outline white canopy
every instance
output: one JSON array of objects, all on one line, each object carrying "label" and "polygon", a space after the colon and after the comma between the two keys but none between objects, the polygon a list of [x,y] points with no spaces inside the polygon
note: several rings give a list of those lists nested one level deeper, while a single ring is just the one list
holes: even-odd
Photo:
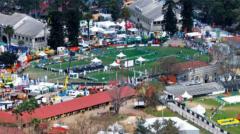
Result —
[{"label": "white canopy", "polygon": [[141,63],[146,61],[147,60],[142,57],[140,57],[136,60]]},{"label": "white canopy", "polygon": [[89,29],[93,32],[100,32],[105,31],[101,28],[96,26],[94,26]]},{"label": "white canopy", "polygon": [[117,55],[117,57],[122,58],[126,56],[126,55],[121,52],[121,53]]},{"label": "white canopy", "polygon": [[197,32],[193,32],[185,34],[190,37],[201,37],[201,33]]},{"label": "white canopy", "polygon": [[137,32],[139,30],[136,28],[129,28],[128,31],[133,32]]},{"label": "white canopy", "polygon": [[119,64],[114,61],[111,65],[110,63],[110,66],[115,67],[119,67],[121,65]]},{"label": "white canopy", "polygon": [[47,56],[47,54],[45,52],[41,51],[38,55],[42,57]]},{"label": "white canopy", "polygon": [[90,61],[93,63],[101,63],[103,61],[99,60],[101,59],[95,58],[94,59]]},{"label": "white canopy", "polygon": [[182,97],[187,99],[191,99],[192,97],[186,90],[182,96],[181,94]]},{"label": "white canopy", "polygon": [[195,107],[191,108],[191,110],[203,116],[205,114],[206,110],[202,105],[198,105]]}]

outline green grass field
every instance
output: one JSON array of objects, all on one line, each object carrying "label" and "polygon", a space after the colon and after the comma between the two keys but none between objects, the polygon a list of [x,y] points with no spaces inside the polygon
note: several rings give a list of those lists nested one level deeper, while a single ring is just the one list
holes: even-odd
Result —
[{"label": "green grass field", "polygon": [[[234,105],[225,105],[222,110],[218,110],[220,111],[211,119],[215,122],[220,119],[230,118],[234,118],[237,117],[238,114],[240,114],[240,104],[236,104]],[[209,117],[211,116],[213,112],[212,108],[215,108],[221,105],[217,100],[213,98],[208,98],[204,97],[202,98],[198,98],[193,100],[192,103],[199,104],[203,105],[206,109],[206,116]],[[229,127],[221,127],[226,130],[232,134],[240,134],[240,127],[238,126],[233,126]]]},{"label": "green grass field", "polygon": [[[160,47],[139,47],[135,48],[114,48],[102,49],[102,51],[98,51],[94,53],[98,58],[102,60],[104,65],[108,65],[112,63],[117,57],[115,56],[117,55],[121,52],[122,52],[126,55],[126,59],[129,60],[134,60],[141,56],[146,59],[148,60],[148,61],[141,65],[137,64],[133,67],[136,72],[145,72],[146,69],[148,72],[154,71],[154,67],[157,61],[162,58],[169,56],[175,56],[179,62],[185,61],[190,57],[194,57],[195,60],[198,60],[207,62],[210,60],[209,55],[202,55],[197,51],[189,49],[183,48],[172,48],[168,47],[164,48]],[[87,77],[94,78],[98,80],[99,81],[105,81],[114,80],[117,78],[123,78],[132,77],[134,73],[132,68],[132,70],[123,70],[125,71],[119,70],[117,71],[118,73],[116,78],[116,71],[114,70],[107,72],[94,72],[87,75]],[[139,76],[139,73],[136,73],[136,76]]]},{"label": "green grass field", "polygon": [[[97,72],[87,73],[86,77],[94,79],[99,82],[106,82],[110,80],[122,79],[123,78],[125,79],[133,76],[135,70],[135,73],[136,77],[141,76],[139,75],[145,73],[145,69],[146,70],[150,73],[155,70],[155,65],[158,63],[156,62],[162,58],[164,58],[170,56],[175,56],[178,61],[181,62],[188,60],[190,58],[197,60],[208,62],[210,59],[209,55],[203,54],[205,55],[199,55],[201,54],[197,51],[191,49],[183,48],[160,47],[146,47],[124,48],[115,48],[109,47],[111,48],[106,48],[93,50],[90,52],[88,52],[88,55],[93,55],[103,61],[103,64],[109,66],[112,62],[116,60],[117,56],[120,52],[123,52],[126,56],[125,60],[135,60],[139,57],[141,56],[146,59],[147,59],[147,61],[141,65],[139,64],[135,64],[132,68],[128,70],[126,69],[122,70],[118,69],[114,69],[110,71],[106,72],[100,71],[102,72]],[[43,76],[46,74],[51,76],[48,77],[62,77],[54,73],[43,71],[45,70],[34,70],[32,67],[28,72],[29,74],[34,76],[35,75],[39,77],[43,75]],[[91,60],[91,58],[87,58],[89,59],[79,60],[81,61],[75,60],[71,62],[71,68],[73,67],[77,67],[85,65],[90,64]],[[45,66],[49,68],[62,69],[67,69],[69,62],[66,61],[61,63],[55,64],[47,65]],[[53,79],[57,79],[59,78],[55,78]],[[117,78],[116,76],[117,73]]]}]

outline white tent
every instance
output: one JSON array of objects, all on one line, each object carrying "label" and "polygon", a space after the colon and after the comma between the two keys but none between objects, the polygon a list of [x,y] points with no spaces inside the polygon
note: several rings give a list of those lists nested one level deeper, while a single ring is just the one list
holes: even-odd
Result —
[{"label": "white tent", "polygon": [[182,97],[187,99],[191,99],[193,97],[186,91],[185,90],[184,94],[181,95]]},{"label": "white tent", "polygon": [[128,31],[133,32],[137,32],[139,30],[136,28],[129,28]]},{"label": "white tent", "polygon": [[97,58],[93,58],[95,59],[91,60],[92,63],[101,63],[103,62],[99,59]]},{"label": "white tent", "polygon": [[90,31],[94,32],[93,33],[105,31],[101,28],[96,26],[94,26],[90,28]]},{"label": "white tent", "polygon": [[147,60],[142,57],[140,57],[137,59],[135,60],[141,63],[146,61]]},{"label": "white tent", "polygon": [[103,21],[101,22],[96,22],[96,25],[99,27],[108,29],[109,28],[112,26],[113,26],[117,25],[113,22],[111,21]]},{"label": "white tent", "polygon": [[126,55],[121,52],[121,53],[117,55],[117,57],[122,58],[126,56]]},{"label": "white tent", "polygon": [[25,53],[21,55],[20,55],[18,59],[18,61],[23,62],[25,62],[27,59],[26,53]]},{"label": "white tent", "polygon": [[195,107],[191,108],[191,110],[203,116],[205,114],[206,110],[202,105],[198,105]]},{"label": "white tent", "polygon": [[119,64],[114,61],[111,65],[110,63],[110,66],[115,67],[119,67],[121,65]]},{"label": "white tent", "polygon": [[187,33],[186,36],[191,37],[196,37],[200,38],[202,34],[198,32],[189,32],[191,33]]},{"label": "white tent", "polygon": [[41,51],[38,55],[42,57],[47,56],[47,54],[45,52]]}]

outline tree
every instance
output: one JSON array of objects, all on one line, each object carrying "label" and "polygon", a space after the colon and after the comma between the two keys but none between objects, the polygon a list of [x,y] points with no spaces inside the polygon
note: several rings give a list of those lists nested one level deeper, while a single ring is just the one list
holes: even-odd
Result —
[{"label": "tree", "polygon": [[111,94],[109,94],[112,100],[112,106],[114,113],[115,114],[119,114],[120,109],[123,102],[122,96],[122,92],[121,88],[117,87],[115,88],[109,92]]},{"label": "tree", "polygon": [[183,10],[181,11],[181,15],[183,19],[182,20],[182,31],[190,32],[192,31],[193,23],[193,11],[192,0],[182,0]]},{"label": "tree", "polygon": [[179,128],[175,126],[177,125],[175,125],[176,123],[171,120],[164,120],[162,124],[163,128],[161,128],[161,130],[162,132],[160,133],[165,134],[178,134],[179,132]]},{"label": "tree", "polygon": [[75,9],[68,9],[66,12],[66,17],[65,15],[66,20],[66,24],[67,30],[69,41],[71,44],[71,46],[78,46],[78,42],[79,28],[79,24],[80,20],[79,11]]},{"label": "tree", "polygon": [[32,113],[35,109],[39,107],[39,104],[38,104],[36,99],[34,98],[30,98],[32,99],[29,99],[25,101],[19,105],[14,109],[14,113],[16,113],[22,115],[23,112],[27,112],[31,114],[32,114]]},{"label": "tree", "polygon": [[127,22],[130,16],[130,15],[129,11],[127,7],[124,7],[121,12],[121,15],[125,22],[125,28],[127,34]]},{"label": "tree", "polygon": [[166,0],[166,1],[163,7],[164,9],[163,8],[164,14],[164,18],[163,23],[164,27],[163,25],[165,31],[167,31],[170,35],[174,35],[178,30],[177,25],[177,21],[175,13],[176,3],[172,0]]},{"label": "tree", "polygon": [[24,13],[29,14],[31,11],[39,9],[40,2],[43,0],[17,0],[17,3],[21,8]]},{"label": "tree", "polygon": [[87,22],[87,30],[88,36],[88,40],[90,40],[90,21],[92,18],[92,16],[91,11],[90,13],[89,11],[85,13],[83,17]]},{"label": "tree", "polygon": [[135,134],[178,134],[179,132],[179,128],[175,126],[176,123],[171,120],[162,120],[164,121],[157,120],[147,126],[145,123],[146,121],[143,119],[141,118],[137,120],[137,124],[135,132]]},{"label": "tree", "polygon": [[146,121],[142,118],[138,118],[137,120],[135,134],[148,134],[149,132],[148,126],[147,128],[145,125],[144,125]]},{"label": "tree", "polygon": [[11,44],[11,39],[14,33],[14,31],[13,27],[8,25],[8,27],[7,25],[4,29],[4,33],[6,33],[8,37],[8,46],[12,45]]},{"label": "tree", "polygon": [[11,66],[16,62],[17,58],[18,58],[16,54],[8,52],[3,52],[0,56],[0,60],[2,64],[3,64],[7,67],[10,67]]},{"label": "tree", "polygon": [[62,13],[58,11],[51,11],[49,14],[49,21],[50,31],[50,35],[48,40],[48,44],[52,49],[56,50],[58,48],[56,47],[64,46],[64,41],[63,26],[63,22]]},{"label": "tree", "polygon": [[163,59],[159,62],[159,66],[161,70],[162,73],[167,75],[172,74],[174,74],[177,70],[178,69],[173,67],[175,66],[172,66],[178,62],[176,58],[177,57],[172,56],[171,57],[167,57]]}]

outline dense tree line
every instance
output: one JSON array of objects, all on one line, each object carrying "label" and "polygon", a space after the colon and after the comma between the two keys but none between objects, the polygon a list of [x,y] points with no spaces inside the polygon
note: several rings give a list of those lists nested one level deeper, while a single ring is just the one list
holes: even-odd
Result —
[{"label": "dense tree line", "polygon": [[[200,20],[206,23],[219,26],[222,26],[223,28],[234,25],[235,23],[235,26],[239,26],[240,16],[240,0],[193,0],[194,4],[194,8],[199,10],[200,12],[197,16]],[[232,27],[235,28],[237,27]]]}]

